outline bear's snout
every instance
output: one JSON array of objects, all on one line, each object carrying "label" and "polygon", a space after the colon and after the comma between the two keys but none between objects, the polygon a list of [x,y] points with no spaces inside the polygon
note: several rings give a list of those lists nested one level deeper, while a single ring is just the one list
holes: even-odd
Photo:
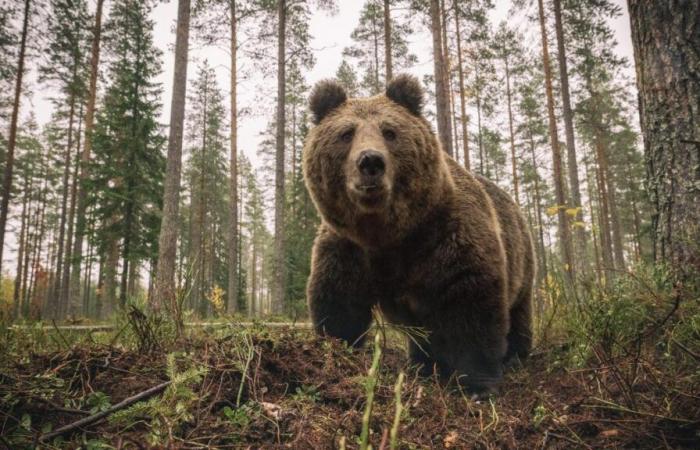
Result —
[{"label": "bear's snout", "polygon": [[362,176],[370,181],[373,179],[380,177],[384,174],[386,167],[385,157],[377,151],[373,150],[366,150],[361,152],[357,161],[357,166]]}]

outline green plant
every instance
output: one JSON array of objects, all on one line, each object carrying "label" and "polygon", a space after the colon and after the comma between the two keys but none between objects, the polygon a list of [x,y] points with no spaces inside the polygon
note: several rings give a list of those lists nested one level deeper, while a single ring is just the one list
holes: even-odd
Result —
[{"label": "green plant", "polygon": [[251,406],[246,404],[234,409],[228,406],[226,406],[222,409],[222,413],[228,422],[237,427],[246,428],[257,414],[257,411]]},{"label": "green plant", "polygon": [[111,416],[110,421],[114,424],[121,425],[130,428],[141,422],[149,428],[149,443],[154,446],[159,446],[168,443],[172,443],[173,436],[178,432],[183,424],[191,421],[193,417],[191,412],[199,398],[198,394],[192,390],[193,386],[201,382],[203,376],[207,373],[207,369],[203,367],[191,366],[182,371],[178,371],[177,366],[176,353],[170,353],[167,357],[167,374],[172,383],[166,388],[161,397],[154,397],[147,401],[137,403],[127,409],[118,412]]},{"label": "green plant", "polygon": [[111,400],[109,396],[102,392],[98,391],[94,392],[87,396],[85,403],[89,407],[89,411],[94,414],[95,413],[107,410],[111,405]]},{"label": "green plant", "polygon": [[366,450],[371,449],[369,442],[369,425],[372,413],[375,391],[378,379],[381,355],[382,354],[380,333],[376,333],[374,340],[374,350],[372,363],[365,381],[365,389],[367,396],[367,400],[362,420],[362,429],[360,437],[360,450]]},{"label": "green plant", "polygon": [[390,433],[390,449],[393,450],[398,448],[398,431],[402,414],[403,412],[403,407],[401,399],[401,394],[403,382],[405,376],[403,372],[400,372],[394,389],[395,395],[395,414],[393,424]]},{"label": "green plant", "polygon": [[312,385],[303,385],[296,388],[295,393],[291,396],[292,400],[300,402],[304,402],[315,403],[321,400],[321,395],[318,391],[317,387]]}]

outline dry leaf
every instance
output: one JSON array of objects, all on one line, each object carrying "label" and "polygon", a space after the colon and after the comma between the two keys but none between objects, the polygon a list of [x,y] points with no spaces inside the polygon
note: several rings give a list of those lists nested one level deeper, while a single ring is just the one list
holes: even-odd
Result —
[{"label": "dry leaf", "polygon": [[444,447],[447,448],[453,448],[456,446],[458,439],[458,433],[455,431],[450,431],[444,440]]}]

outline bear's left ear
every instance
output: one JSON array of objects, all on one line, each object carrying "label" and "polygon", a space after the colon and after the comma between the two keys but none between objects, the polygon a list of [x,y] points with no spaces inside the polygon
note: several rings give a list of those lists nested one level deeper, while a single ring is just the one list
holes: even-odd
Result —
[{"label": "bear's left ear", "polygon": [[386,96],[393,101],[407,108],[413,114],[417,116],[421,116],[424,99],[424,93],[419,81],[416,77],[406,74],[402,74],[392,79],[386,89]]},{"label": "bear's left ear", "polygon": [[336,80],[322,80],[315,85],[311,93],[309,101],[309,106],[313,114],[313,123],[317,124],[333,110],[339,106],[347,100],[347,95],[343,87]]}]

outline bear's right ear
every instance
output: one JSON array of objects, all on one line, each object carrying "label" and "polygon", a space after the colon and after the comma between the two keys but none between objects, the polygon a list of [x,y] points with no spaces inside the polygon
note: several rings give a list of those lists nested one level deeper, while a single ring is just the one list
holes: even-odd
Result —
[{"label": "bear's right ear", "polygon": [[313,123],[317,124],[333,110],[339,106],[347,100],[347,95],[343,87],[336,80],[322,80],[315,85],[311,93],[309,103],[310,108],[313,115]]},{"label": "bear's right ear", "polygon": [[417,116],[421,116],[424,99],[424,95],[423,90],[419,81],[416,77],[406,74],[402,74],[392,79],[386,87],[386,96],[391,100],[405,107],[413,114]]}]

